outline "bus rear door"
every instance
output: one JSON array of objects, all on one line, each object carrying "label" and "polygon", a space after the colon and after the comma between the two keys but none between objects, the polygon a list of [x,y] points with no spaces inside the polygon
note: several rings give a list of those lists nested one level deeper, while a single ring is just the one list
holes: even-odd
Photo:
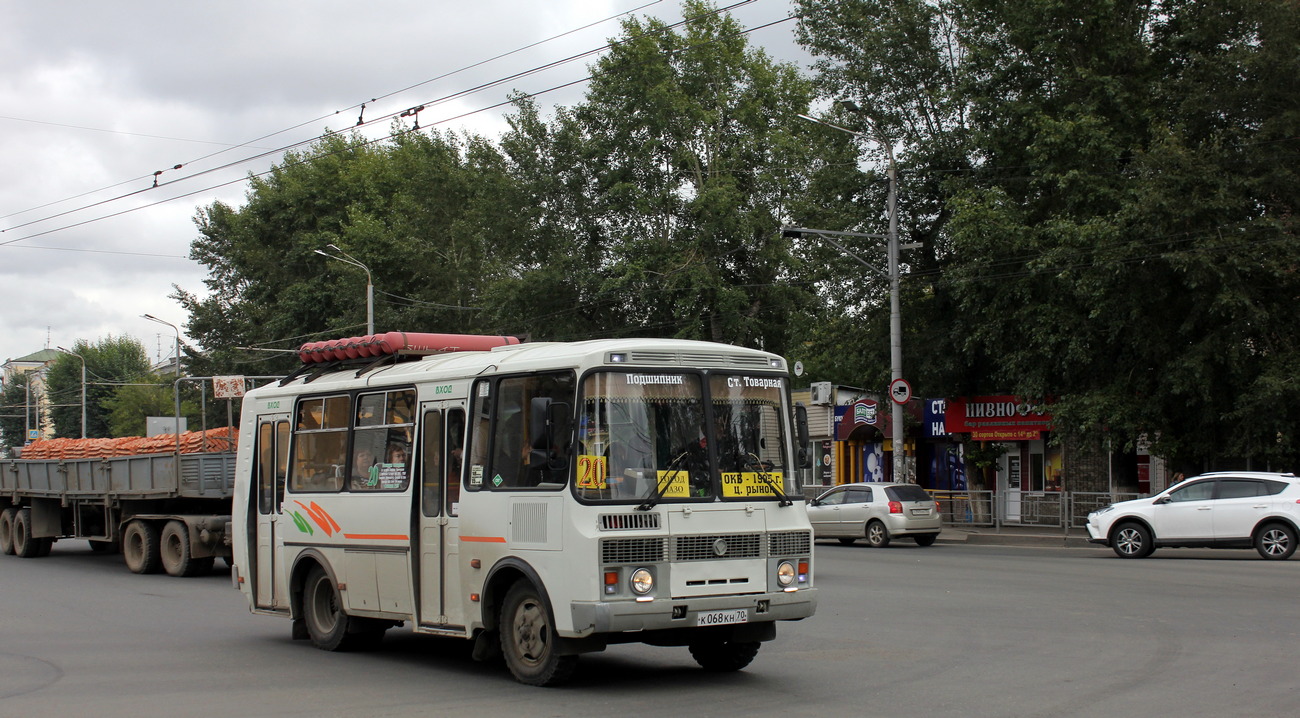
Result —
[{"label": "bus rear door", "polygon": [[254,566],[250,574],[254,583],[255,604],[259,609],[283,608],[284,587],[278,585],[276,566],[278,525],[281,518],[288,462],[290,427],[287,415],[267,415],[258,418],[256,479],[255,486],[256,524],[253,544]]},{"label": "bus rear door", "polygon": [[420,491],[414,493],[420,505],[417,514],[419,542],[419,625],[448,632],[463,630],[465,622],[459,571],[459,510],[462,458],[465,436],[465,411],[462,403],[441,402],[424,404],[421,441]]}]

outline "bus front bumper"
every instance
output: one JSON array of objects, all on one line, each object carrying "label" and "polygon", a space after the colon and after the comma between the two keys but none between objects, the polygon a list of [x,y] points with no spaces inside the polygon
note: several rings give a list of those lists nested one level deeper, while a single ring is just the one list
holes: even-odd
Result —
[{"label": "bus front bumper", "polygon": [[814,615],[817,601],[817,590],[813,587],[789,592],[708,597],[658,598],[651,601],[626,600],[602,602],[570,602],[574,636],[582,637],[597,634],[688,628],[698,628],[800,619]]}]

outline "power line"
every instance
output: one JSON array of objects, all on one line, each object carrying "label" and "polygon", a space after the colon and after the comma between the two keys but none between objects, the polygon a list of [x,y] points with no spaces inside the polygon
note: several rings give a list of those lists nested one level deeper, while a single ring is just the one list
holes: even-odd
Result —
[{"label": "power line", "polygon": [[[42,222],[145,192],[158,187],[164,187],[293,149],[323,139],[327,133],[219,166],[200,171],[151,187],[26,223],[0,231],[0,233]],[[624,42],[620,40],[561,59],[438,98],[428,100],[419,105],[420,109],[449,101],[600,53]],[[0,243],[0,247],[122,215],[245,181],[248,177],[242,177],[235,180],[220,183],[151,203],[8,240]],[[725,13],[735,8],[752,3],[757,0],[741,0],[730,5],[665,26],[665,30],[672,30],[705,16]],[[513,104],[509,99],[495,104],[436,121],[432,124],[442,124]],[[589,81],[591,75],[529,94],[535,97]],[[357,126],[367,125],[404,115],[414,108],[403,111],[394,111],[370,120],[359,121]],[[797,18],[791,16],[776,21],[744,30],[741,34],[746,34]],[[364,146],[394,139],[392,133],[366,142]],[[250,177],[261,177],[274,172],[273,168],[264,172],[251,174]],[[199,159],[204,159],[221,153],[214,153]],[[254,142],[280,132],[250,141]],[[292,129],[311,123],[303,123]]]},{"label": "power line", "polygon": [[[558,34],[530,44],[460,68],[421,82],[336,111],[262,136],[246,142],[227,146],[221,151],[207,154],[176,165],[172,169],[178,169],[213,157],[228,151],[245,147],[251,147],[254,143],[310,125],[351,110],[362,108],[362,113],[355,126],[372,123],[377,120],[363,121],[365,105],[444,79],[494,61],[558,39],[637,11],[658,3],[663,0],[655,0],[640,6]],[[127,198],[160,186],[156,182],[154,186],[131,192],[88,205],[31,221],[1,230],[0,233],[42,222],[109,202]],[[1,216],[0,220],[58,204],[116,187],[149,178],[151,175],[145,175],[80,194],[71,197]],[[182,178],[186,179],[257,159],[272,154],[279,153],[305,143],[295,143],[281,148],[266,148],[268,152],[214,168],[204,172]],[[386,119],[395,116],[396,112],[377,119]],[[307,142],[319,140],[319,135]],[[152,175],[156,178],[159,173],[155,171]],[[113,132],[109,130],[98,130],[106,132]],[[137,135],[151,137],[151,135]]]}]

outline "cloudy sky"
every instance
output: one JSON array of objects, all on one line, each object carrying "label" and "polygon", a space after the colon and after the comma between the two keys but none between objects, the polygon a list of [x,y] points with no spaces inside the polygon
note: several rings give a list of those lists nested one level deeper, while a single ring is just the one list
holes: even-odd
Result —
[{"label": "cloudy sky", "polygon": [[[139,317],[146,312],[182,328],[187,316],[170,296],[173,284],[201,294],[204,268],[187,259],[196,209],[218,200],[241,206],[248,173],[265,171],[285,147],[355,124],[363,101],[367,120],[424,104],[420,125],[470,129],[494,138],[505,128],[500,105],[513,90],[536,94],[543,106],[576,104],[585,86],[545,92],[585,77],[594,55],[533,74],[520,74],[600,47],[617,34],[622,13],[680,20],[677,0],[379,0],[365,4],[332,0],[224,0],[198,3],[167,0],[23,2],[0,2],[0,236],[0,361],[108,335],[136,337],[154,360],[171,354],[174,330]],[[750,39],[775,57],[807,66],[808,59],[794,44],[789,0],[750,0],[731,11],[743,26],[756,29]],[[509,77],[515,79],[449,100],[462,91]],[[387,119],[367,129],[372,134],[387,131]]]}]

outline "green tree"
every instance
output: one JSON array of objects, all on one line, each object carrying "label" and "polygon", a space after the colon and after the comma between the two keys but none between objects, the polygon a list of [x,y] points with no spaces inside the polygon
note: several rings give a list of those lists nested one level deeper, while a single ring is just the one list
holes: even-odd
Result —
[{"label": "green tree", "polygon": [[681,32],[653,19],[629,19],[609,53],[597,62],[583,103],[560,111],[549,125],[539,119],[532,104],[524,100],[502,145],[532,209],[530,241],[516,248],[520,254],[518,282],[499,288],[501,312],[525,317],[558,338],[637,334],[664,335],[729,342],[783,351],[792,345],[812,304],[812,295],[797,284],[797,259],[779,231],[802,187],[810,156],[795,114],[806,111],[813,88],[791,65],[775,62],[749,44],[738,23],[706,2],[685,2]]},{"label": "green tree", "polygon": [[[92,344],[84,340],[77,340],[71,350],[85,359],[86,377],[86,417],[87,437],[107,437],[113,435],[109,427],[107,402],[114,396],[119,384],[129,383],[149,374],[150,366],[146,350],[139,341],[131,337],[109,335]],[[81,436],[81,383],[82,361],[77,356],[63,354],[47,368],[46,382],[52,406],[51,412],[56,437],[73,438]]]},{"label": "green tree", "polygon": [[34,418],[28,405],[28,386],[32,377],[29,372],[16,373],[5,385],[0,393],[0,446],[7,450],[24,445],[26,441],[26,427]]},{"label": "green tree", "polygon": [[[110,435],[114,437],[135,436],[145,436],[147,432],[147,418],[152,417],[175,417],[174,377],[167,375],[149,374],[130,384],[118,387],[111,397],[104,401],[104,408],[107,413],[106,419]],[[192,385],[186,383],[183,387],[181,413],[187,420],[188,430],[198,430],[201,424],[198,402],[188,395],[193,394]]]},{"label": "green tree", "polygon": [[1296,330],[1289,316],[1297,286],[1295,151],[1300,119],[1298,6],[1264,0],[1064,1],[1056,0],[853,0],[830,7],[803,1],[802,41],[822,56],[820,86],[868,108],[867,124],[901,145],[905,226],[920,227],[928,246],[908,277],[904,317],[911,322],[905,346],[925,346],[908,354],[920,391],[936,395],[1004,391],[1059,398],[1053,411],[1063,432],[1094,435],[1103,430],[1129,446],[1141,434],[1157,440],[1158,453],[1203,463],[1220,456],[1250,456],[1281,465],[1300,456],[1294,375]]},{"label": "green tree", "polygon": [[510,215],[497,196],[504,171],[498,152],[482,138],[412,132],[395,123],[392,140],[376,144],[357,136],[329,135],[304,153],[291,153],[266,176],[252,180],[246,204],[239,210],[218,202],[199,211],[196,221],[201,236],[192,243],[191,256],[209,268],[206,297],[177,287],[176,297],[190,314],[186,330],[204,349],[186,361],[196,375],[287,371],[296,362],[287,355],[249,354],[237,346],[292,348],[323,333],[331,337],[365,334],[365,272],[315,253],[333,244],[370,268],[374,283],[376,332],[399,330],[461,332],[480,330],[477,308],[483,286],[498,271],[492,243],[509,232]]}]

